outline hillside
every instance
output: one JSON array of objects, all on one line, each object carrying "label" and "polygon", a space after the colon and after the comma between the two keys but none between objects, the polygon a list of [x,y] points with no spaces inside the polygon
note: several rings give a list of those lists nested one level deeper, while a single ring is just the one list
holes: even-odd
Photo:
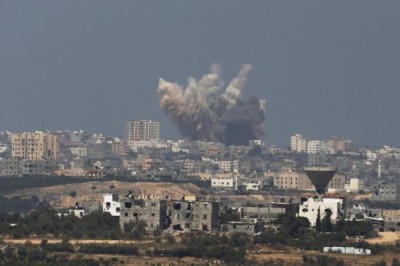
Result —
[{"label": "hillside", "polygon": [[[95,201],[102,202],[103,193],[113,193],[121,195],[126,195],[130,190],[135,195],[143,197],[166,198],[165,197],[179,199],[186,195],[194,195],[199,196],[200,188],[193,184],[177,184],[161,182],[156,183],[150,182],[133,182],[106,181],[100,182],[90,182],[78,184],[70,184],[54,186],[50,187],[34,188],[19,190],[6,194],[9,197],[17,196],[24,197],[29,197],[36,196],[40,199],[48,201],[52,207],[73,207],[76,201],[83,205],[88,202]],[[71,196],[71,191],[76,191],[76,197]]]}]

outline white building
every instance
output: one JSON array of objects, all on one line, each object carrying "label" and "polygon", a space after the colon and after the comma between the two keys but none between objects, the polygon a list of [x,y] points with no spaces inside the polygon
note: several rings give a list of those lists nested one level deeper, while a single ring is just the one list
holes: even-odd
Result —
[{"label": "white building", "polygon": [[359,192],[359,191],[364,189],[364,181],[358,178],[351,178],[348,183],[345,184],[345,191],[349,193],[352,192]]},{"label": "white building", "polygon": [[211,186],[213,190],[225,191],[236,190],[237,188],[237,177],[232,177],[228,178],[211,178]]},{"label": "white building", "polygon": [[291,151],[299,153],[303,153],[307,151],[307,139],[304,138],[303,135],[299,134],[296,134],[292,136],[291,135],[290,146]]},{"label": "white building", "polygon": [[299,211],[298,216],[307,218],[312,226],[315,226],[318,214],[318,209],[320,212],[320,219],[322,220],[329,209],[331,212],[331,220],[334,224],[344,213],[344,208],[343,199],[339,198],[335,198],[323,197],[322,200],[318,200],[318,197],[314,196],[315,197],[301,197],[300,200]]},{"label": "white building", "polygon": [[307,142],[307,148],[306,152],[309,154],[313,154],[318,153],[322,151],[321,147],[322,145],[322,141],[318,140],[311,140]]},{"label": "white building", "polygon": [[103,212],[107,212],[111,214],[111,216],[119,217],[120,215],[120,204],[118,195],[108,194],[103,194]]},{"label": "white building", "polygon": [[368,150],[367,149],[366,154],[368,161],[373,161],[377,160],[378,156],[378,154],[374,151]]},{"label": "white building", "polygon": [[153,148],[168,149],[172,149],[173,144],[170,142],[166,142],[158,140],[141,140],[139,141],[130,141],[127,143],[129,148],[134,151],[138,151],[138,149],[143,148]]},{"label": "white building", "polygon": [[76,157],[82,158],[86,158],[88,153],[88,149],[85,147],[71,147],[70,150],[71,154]]},{"label": "white building", "polygon": [[231,161],[219,161],[217,162],[219,171],[222,173],[230,172],[237,173],[239,169],[239,162],[238,160],[235,160]]},{"label": "white building", "polygon": [[159,140],[160,138],[160,126],[159,122],[155,121],[147,120],[135,120],[131,121],[127,121],[125,125],[125,134],[126,140],[128,144],[133,141],[142,141]]},{"label": "white building", "polygon": [[260,180],[256,181],[247,181],[242,183],[244,184],[242,184],[244,187],[246,191],[258,191],[262,188],[263,184],[264,183]]}]

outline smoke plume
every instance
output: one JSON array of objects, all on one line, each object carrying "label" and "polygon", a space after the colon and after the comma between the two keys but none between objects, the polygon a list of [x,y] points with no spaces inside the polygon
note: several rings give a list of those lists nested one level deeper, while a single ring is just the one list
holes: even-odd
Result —
[{"label": "smoke plume", "polygon": [[249,140],[254,139],[260,139],[264,134],[265,109],[264,106],[265,101],[254,97],[247,100],[242,99],[242,92],[244,89],[247,76],[253,67],[249,64],[244,64],[241,68],[237,76],[225,88],[223,80],[221,78],[221,70],[219,65],[213,64],[210,68],[210,73],[204,75],[201,79],[197,80],[193,77],[189,77],[187,87],[185,88],[178,84],[169,82],[161,78],[159,81],[158,90],[160,97],[160,106],[178,127],[183,137],[193,140],[200,140],[221,142],[226,144],[243,145],[247,145]]}]

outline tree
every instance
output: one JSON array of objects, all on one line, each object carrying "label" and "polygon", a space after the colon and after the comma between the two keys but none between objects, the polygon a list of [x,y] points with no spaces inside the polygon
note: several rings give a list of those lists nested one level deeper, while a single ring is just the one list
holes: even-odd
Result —
[{"label": "tree", "polygon": [[331,222],[331,218],[332,212],[330,209],[326,209],[325,211],[325,215],[323,219],[322,218],[321,227],[321,231],[326,232],[331,232],[333,231],[333,227]]},{"label": "tree", "polygon": [[316,223],[316,227],[314,228],[318,231],[321,231],[321,222],[320,209],[318,209]]}]

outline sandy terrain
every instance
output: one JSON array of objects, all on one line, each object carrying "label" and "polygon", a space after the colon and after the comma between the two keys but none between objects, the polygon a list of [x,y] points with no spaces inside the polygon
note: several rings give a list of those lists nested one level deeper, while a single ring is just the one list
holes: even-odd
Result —
[{"label": "sandy terrain", "polygon": [[[128,191],[132,191],[134,195],[145,197],[164,198],[169,197],[170,198],[179,199],[186,195],[199,195],[200,188],[193,184],[177,184],[161,182],[156,183],[148,182],[137,182],[133,183],[129,182],[106,181],[102,182],[92,182],[76,184],[69,184],[49,187],[25,189],[16,191],[9,194],[6,196],[25,196],[30,197],[34,195],[46,200],[54,207],[71,207],[75,205],[75,202],[79,202],[82,206],[86,203],[95,201],[102,202],[103,193],[113,193],[121,195],[126,195]],[[76,191],[77,196],[73,197],[69,195],[71,191]]]},{"label": "sandy terrain", "polygon": [[[81,244],[135,244],[148,244],[156,242],[153,240],[139,240],[141,241],[133,240],[114,240],[92,239],[82,239],[80,240],[69,240],[68,242],[74,245]],[[48,244],[54,244],[61,243],[63,239],[50,239],[43,237],[45,238],[32,238],[16,239],[6,238],[2,240],[4,241],[2,242],[11,244],[22,245],[26,243],[31,243],[29,244],[37,245],[41,244],[42,240],[46,239]]]},{"label": "sandy terrain", "polygon": [[365,240],[371,244],[394,244],[398,241],[400,241],[400,232],[380,232],[379,235],[381,236],[374,238]]}]

